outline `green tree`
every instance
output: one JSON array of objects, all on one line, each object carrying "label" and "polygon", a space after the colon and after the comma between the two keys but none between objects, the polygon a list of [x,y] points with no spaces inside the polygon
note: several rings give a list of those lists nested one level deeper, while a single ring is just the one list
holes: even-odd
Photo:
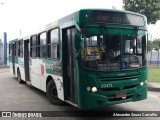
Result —
[{"label": "green tree", "polygon": [[151,51],[154,47],[154,46],[152,41],[148,41],[147,47],[148,51]]},{"label": "green tree", "polygon": [[123,0],[123,8],[126,10],[135,12],[143,14],[147,17],[147,20],[148,24],[155,24],[157,20],[160,20],[160,0]]},{"label": "green tree", "polygon": [[160,38],[158,39],[154,39],[153,42],[154,50],[158,51],[160,48]]}]

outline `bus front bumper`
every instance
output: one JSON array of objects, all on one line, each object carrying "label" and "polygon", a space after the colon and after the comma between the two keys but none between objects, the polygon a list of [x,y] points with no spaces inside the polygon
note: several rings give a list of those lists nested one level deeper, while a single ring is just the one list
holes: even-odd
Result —
[{"label": "bus front bumper", "polygon": [[[80,109],[85,110],[94,109],[106,107],[106,106],[116,104],[128,102],[133,101],[137,101],[142,100],[147,98],[147,93],[148,85],[146,84],[142,87],[137,89],[133,92],[128,94],[126,98],[116,98],[116,92],[114,95],[110,96],[107,96],[104,92],[104,95],[91,92],[86,92],[80,97],[83,97],[79,100],[81,100],[79,106],[78,104],[79,108]],[[123,92],[124,91],[120,92],[123,93]],[[107,94],[107,91],[106,92]]]}]

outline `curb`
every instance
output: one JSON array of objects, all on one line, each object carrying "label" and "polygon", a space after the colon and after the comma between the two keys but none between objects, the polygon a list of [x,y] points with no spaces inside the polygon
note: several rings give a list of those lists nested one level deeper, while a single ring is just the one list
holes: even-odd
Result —
[{"label": "curb", "polygon": [[0,66],[0,73],[5,72],[9,72],[10,70],[8,66],[2,66],[4,67]]},{"label": "curb", "polygon": [[148,85],[148,89],[149,91],[160,92],[160,85],[159,88],[151,85]]},{"label": "curb", "polygon": [[149,91],[160,92],[160,88],[156,88],[150,87],[148,89]]}]

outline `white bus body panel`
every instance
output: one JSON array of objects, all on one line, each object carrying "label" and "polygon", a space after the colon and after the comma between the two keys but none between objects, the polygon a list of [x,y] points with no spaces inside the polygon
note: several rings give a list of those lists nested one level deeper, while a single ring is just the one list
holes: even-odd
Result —
[{"label": "white bus body panel", "polygon": [[[63,78],[60,76],[46,73],[45,63],[44,60],[40,60],[39,63],[40,63],[39,66],[40,73],[39,78],[40,76],[39,80],[40,78],[40,89],[44,91],[45,93],[46,91],[46,87],[47,77],[50,76],[52,77],[56,85],[58,96],[59,99],[64,100],[64,95],[63,82]],[[44,75],[43,73],[44,71]],[[44,67],[41,67],[42,66]]]},{"label": "white bus body panel", "polygon": [[39,89],[41,89],[41,88],[40,85],[41,87],[40,83],[41,79],[40,81],[40,59],[39,61],[36,57],[36,59],[30,59],[30,79],[33,86]]},{"label": "white bus body panel", "polygon": [[20,58],[19,56],[18,60],[20,73],[21,74],[21,78],[24,82],[25,81],[25,77],[24,66],[24,58]]}]

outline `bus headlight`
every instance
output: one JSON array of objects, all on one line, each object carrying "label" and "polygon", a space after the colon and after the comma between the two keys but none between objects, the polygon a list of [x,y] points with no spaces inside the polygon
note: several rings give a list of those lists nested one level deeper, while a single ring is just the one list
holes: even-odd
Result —
[{"label": "bus headlight", "polygon": [[96,87],[92,87],[92,92],[96,92],[97,90],[97,88]]},{"label": "bus headlight", "polygon": [[140,85],[143,86],[144,86],[144,82],[141,82]]}]

